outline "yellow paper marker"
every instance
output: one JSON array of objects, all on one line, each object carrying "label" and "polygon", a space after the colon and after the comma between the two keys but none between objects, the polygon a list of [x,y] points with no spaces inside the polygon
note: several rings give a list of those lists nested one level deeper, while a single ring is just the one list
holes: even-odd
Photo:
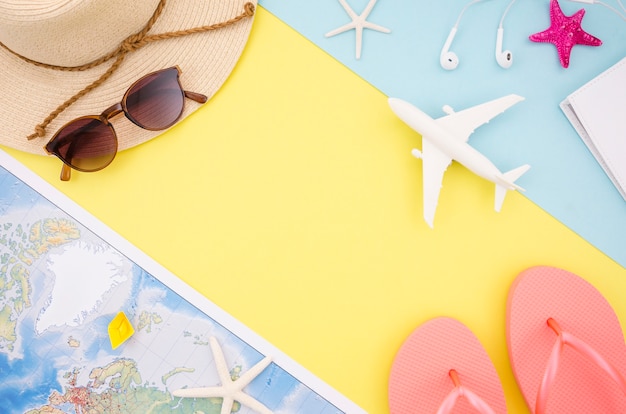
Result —
[{"label": "yellow paper marker", "polygon": [[134,329],[124,312],[119,312],[109,324],[108,327],[108,332],[112,348],[115,349],[123,343],[128,339],[134,334]]}]

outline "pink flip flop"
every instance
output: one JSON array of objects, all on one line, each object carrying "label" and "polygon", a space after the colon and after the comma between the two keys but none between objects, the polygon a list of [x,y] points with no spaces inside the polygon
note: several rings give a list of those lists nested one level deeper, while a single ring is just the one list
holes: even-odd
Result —
[{"label": "pink flip flop", "polygon": [[606,299],[590,284],[581,278],[567,271],[550,267],[535,267],[522,272],[513,283],[509,294],[507,308],[507,345],[514,374],[528,406],[534,414],[563,414],[582,413],[621,414],[626,413],[626,346],[618,318]]},{"label": "pink flip flop", "polygon": [[457,320],[441,317],[430,320],[419,327],[407,338],[394,359],[389,380],[389,404],[391,414],[416,414],[420,413],[443,414],[453,413],[458,414],[499,414],[506,413],[506,404],[501,383],[494,366],[482,345],[476,337],[467,327]]}]

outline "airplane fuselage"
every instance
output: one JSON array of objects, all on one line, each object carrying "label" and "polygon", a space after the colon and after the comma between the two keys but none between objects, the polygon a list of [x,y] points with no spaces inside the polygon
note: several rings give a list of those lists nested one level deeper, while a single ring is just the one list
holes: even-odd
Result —
[{"label": "airplane fuselage", "polygon": [[510,186],[511,183],[506,182],[502,173],[489,159],[463,140],[455,136],[455,134],[442,126],[430,116],[414,106],[408,104],[406,105],[397,105],[393,108],[395,113],[408,125],[413,129],[421,134],[424,140],[425,138],[434,145],[442,152],[463,165],[475,174],[492,182],[504,185]]}]

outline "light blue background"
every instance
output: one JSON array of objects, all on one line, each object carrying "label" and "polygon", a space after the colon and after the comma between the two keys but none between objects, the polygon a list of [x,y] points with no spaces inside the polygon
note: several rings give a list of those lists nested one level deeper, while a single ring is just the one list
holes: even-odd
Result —
[{"label": "light blue background", "polygon": [[[496,30],[509,0],[486,0],[470,7],[462,18],[451,48],[459,57],[460,63],[456,71],[444,71],[439,64],[440,50],[467,0],[379,0],[367,21],[392,29],[390,34],[364,30],[361,60],[355,58],[355,30],[327,39],[324,34],[351,21],[338,0],[260,0],[261,5],[388,96],[401,98],[411,102],[436,118],[443,115],[441,108],[446,103],[459,110],[511,93],[519,94],[527,99],[475,132],[469,142],[489,158],[504,172],[527,162],[533,168],[517,182],[526,189],[525,196],[622,265],[626,267],[626,203],[560,110],[559,103],[570,93],[626,56],[626,22],[604,7],[561,0],[560,5],[565,15],[570,16],[582,7],[586,9],[581,28],[604,41],[601,47],[575,46],[567,70],[560,66],[556,49],[552,44],[531,42],[527,37],[550,27],[549,0],[517,0],[504,21],[504,48],[513,51],[513,66],[507,70],[500,68],[495,61]],[[364,10],[369,0],[346,0],[358,15]],[[610,5],[617,6],[616,0],[605,0]]]}]

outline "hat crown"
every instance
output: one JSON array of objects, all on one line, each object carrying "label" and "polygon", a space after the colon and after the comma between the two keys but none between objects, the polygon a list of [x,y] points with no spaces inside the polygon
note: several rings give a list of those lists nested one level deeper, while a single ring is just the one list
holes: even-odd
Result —
[{"label": "hat crown", "polygon": [[118,0],[40,0],[36,2],[25,0],[0,0],[0,42],[16,53],[35,61],[52,65],[65,66],[78,66],[91,62],[116,49],[124,39],[142,29],[155,11],[159,0],[142,0],[138,1]]}]

